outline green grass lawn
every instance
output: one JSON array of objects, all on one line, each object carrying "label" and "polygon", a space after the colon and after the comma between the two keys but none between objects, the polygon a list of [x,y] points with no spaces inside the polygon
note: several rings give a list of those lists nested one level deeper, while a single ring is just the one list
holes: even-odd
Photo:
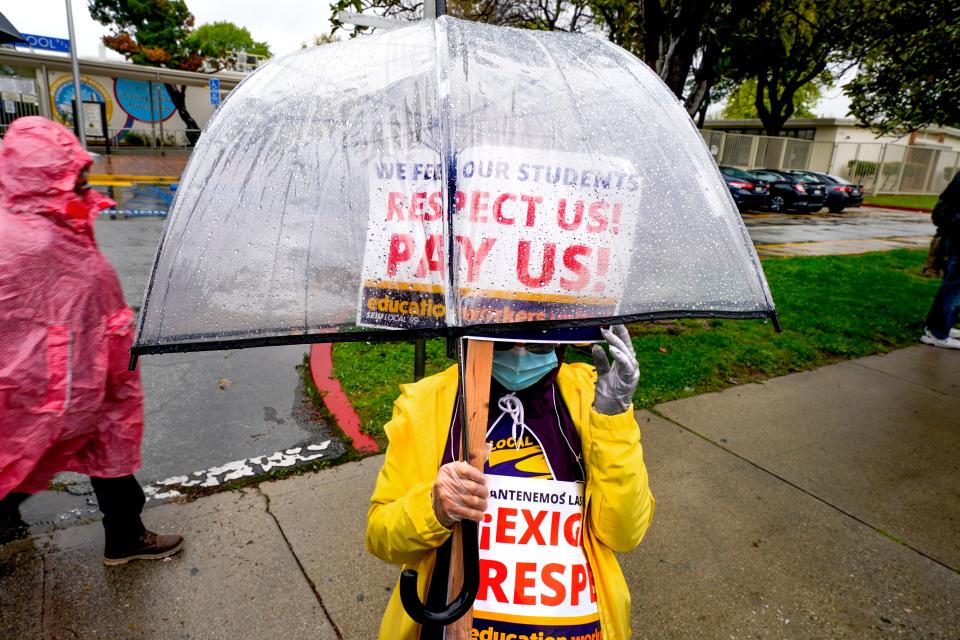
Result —
[{"label": "green grass lawn", "polygon": [[[920,275],[926,252],[900,250],[847,256],[772,258],[762,261],[785,331],[777,335],[770,324],[762,321],[692,320],[632,324],[630,328],[641,369],[641,381],[634,400],[638,407],[648,407],[669,400],[813,368],[836,361],[884,352],[916,343],[939,281]],[[341,343],[333,347],[335,372],[360,416],[364,430],[383,442],[383,425],[389,419],[398,384],[412,381],[413,346],[407,343]],[[428,341],[427,375],[449,366],[443,340]],[[588,361],[588,356],[568,349],[568,359]]]},{"label": "green grass lawn", "polygon": [[869,205],[882,206],[889,205],[912,208],[932,210],[937,201],[938,196],[926,195],[873,195],[865,197],[864,204]]}]

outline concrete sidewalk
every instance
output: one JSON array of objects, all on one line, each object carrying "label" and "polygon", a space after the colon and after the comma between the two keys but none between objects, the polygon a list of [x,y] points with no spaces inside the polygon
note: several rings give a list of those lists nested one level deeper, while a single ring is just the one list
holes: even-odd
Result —
[{"label": "concrete sidewalk", "polygon": [[[636,638],[958,638],[960,625],[960,353],[917,347],[660,405],[652,412],[638,412],[651,481],[658,503],[653,526],[639,549],[620,557],[633,597],[633,629]],[[373,638],[397,571],[364,553],[363,532],[367,503],[382,458],[377,456],[310,475],[262,484],[255,488],[149,509],[144,518],[154,529],[183,532],[189,539],[184,553],[168,560],[107,569],[100,564],[101,532],[98,522],[0,547],[0,638]]]}]

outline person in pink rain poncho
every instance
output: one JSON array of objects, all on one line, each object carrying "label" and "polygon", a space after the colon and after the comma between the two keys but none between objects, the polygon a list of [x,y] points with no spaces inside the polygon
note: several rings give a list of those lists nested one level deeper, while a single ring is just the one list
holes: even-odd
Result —
[{"label": "person in pink rain poncho", "polygon": [[134,312],[125,304],[116,272],[96,245],[92,224],[101,210],[115,203],[85,185],[92,159],[68,128],[41,117],[23,117],[13,122],[0,144],[0,536],[23,532],[18,505],[31,494],[43,491],[57,472],[72,471],[90,476],[102,515],[105,532],[105,565],[170,556],[182,548],[183,538],[177,535],[158,535],[146,530],[139,516],[146,499],[133,473],[141,466],[140,449],[143,430],[143,399],[139,373],[126,370],[134,327]]}]

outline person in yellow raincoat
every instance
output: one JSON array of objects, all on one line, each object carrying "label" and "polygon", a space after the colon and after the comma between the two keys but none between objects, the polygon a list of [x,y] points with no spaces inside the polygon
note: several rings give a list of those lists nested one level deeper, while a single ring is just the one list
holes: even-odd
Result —
[{"label": "person in yellow raincoat", "polygon": [[[371,500],[366,533],[366,548],[380,559],[418,571],[421,602],[445,587],[446,575],[430,583],[432,568],[448,559],[451,528],[457,520],[470,519],[479,522],[480,586],[473,610],[473,637],[485,640],[622,639],[630,637],[630,592],[614,554],[637,547],[651,522],[654,507],[631,401],[640,375],[631,340],[623,325],[602,330],[613,357],[612,366],[601,346],[592,348],[596,368],[583,364],[562,364],[563,347],[530,343],[495,343],[487,441],[490,452],[483,474],[459,460],[458,374],[457,367],[402,387],[386,432],[390,443]],[[394,640],[440,637],[438,629],[422,628],[406,614],[395,587],[381,623],[379,638]]]}]

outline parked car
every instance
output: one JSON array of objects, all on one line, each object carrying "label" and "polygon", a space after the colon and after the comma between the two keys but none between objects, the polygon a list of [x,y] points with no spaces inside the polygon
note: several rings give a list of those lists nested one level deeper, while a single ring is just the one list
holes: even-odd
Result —
[{"label": "parked car", "polygon": [[826,198],[826,186],[819,182],[810,182],[809,178],[804,177],[785,171],[766,169],[756,169],[749,172],[753,175],[769,183],[770,198],[768,208],[772,211],[780,211],[793,210],[812,213],[820,210],[824,205]]},{"label": "parked car", "polygon": [[826,205],[830,212],[839,213],[848,207],[857,207],[863,204],[864,194],[863,185],[852,183],[835,175],[812,171],[793,171],[789,173],[808,177],[811,181],[823,183],[827,191]]},{"label": "parked car", "polygon": [[726,166],[720,166],[719,168],[734,201],[741,212],[756,209],[767,209],[769,196],[768,184],[747,172],[738,168]]}]

